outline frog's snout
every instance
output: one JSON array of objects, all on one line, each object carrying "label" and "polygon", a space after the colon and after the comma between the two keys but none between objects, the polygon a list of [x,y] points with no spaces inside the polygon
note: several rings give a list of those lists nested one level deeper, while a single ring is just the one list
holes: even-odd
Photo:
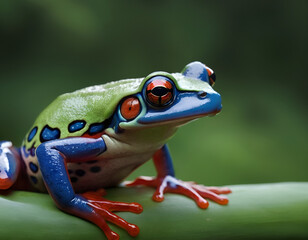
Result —
[{"label": "frog's snout", "polygon": [[[204,98],[208,99],[209,103],[204,106],[207,111],[209,115],[210,116],[214,116],[221,111],[222,108],[221,97],[219,93],[215,92],[216,93],[207,93],[205,97]],[[199,95],[201,98],[200,94],[204,95],[204,92],[203,94],[199,92]]]},{"label": "frog's snout", "polygon": [[216,99],[217,107],[217,112],[220,112],[222,108],[222,106],[221,97],[219,93],[214,94],[216,95],[217,101]]}]

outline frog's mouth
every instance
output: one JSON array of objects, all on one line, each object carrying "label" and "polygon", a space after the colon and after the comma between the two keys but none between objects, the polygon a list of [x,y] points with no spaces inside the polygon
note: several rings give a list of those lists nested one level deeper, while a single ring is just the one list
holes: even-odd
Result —
[{"label": "frog's mouth", "polygon": [[198,92],[186,92],[184,93],[180,93],[175,100],[170,106],[163,109],[151,108],[149,107],[147,112],[142,116],[138,118],[137,122],[146,125],[151,124],[157,125],[164,124],[167,122],[172,122],[177,123],[186,122],[200,117],[216,115],[222,108],[220,95],[217,93],[210,93],[206,94]]}]

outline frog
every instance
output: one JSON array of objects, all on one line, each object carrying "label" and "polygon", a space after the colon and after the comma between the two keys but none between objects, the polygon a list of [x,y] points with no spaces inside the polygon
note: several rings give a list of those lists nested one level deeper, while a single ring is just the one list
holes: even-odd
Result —
[{"label": "frog", "polygon": [[208,116],[214,116],[222,110],[221,97],[213,88],[216,78],[214,71],[210,67],[198,61],[187,64],[181,72],[173,73],[162,71],[156,71],[143,78],[132,78],[89,87],[59,96],[41,112],[26,135],[20,147],[16,147],[9,141],[0,141],[0,189],[19,189],[49,193],[57,207],[61,210],[96,224],[103,232],[108,240],[119,239],[119,235],[110,228],[109,223],[117,225],[126,230],[128,234],[134,237],[138,235],[140,230],[138,226],[128,222],[114,213],[124,211],[139,214],[144,210],[139,203],[115,202],[105,198],[106,188],[118,186],[127,176],[144,163],[152,159],[158,175],[154,177],[141,176],[132,181],[126,181],[125,186],[129,187],[146,186],[154,188],[153,200],[159,202],[164,201],[164,193],[173,193],[186,196],[194,200],[198,207],[206,209],[210,200],[222,205],[228,204],[228,198],[223,195],[232,192],[228,187],[210,187],[192,182],[186,182],[176,178],[171,156],[166,142],[174,135],[179,127],[198,118]]}]

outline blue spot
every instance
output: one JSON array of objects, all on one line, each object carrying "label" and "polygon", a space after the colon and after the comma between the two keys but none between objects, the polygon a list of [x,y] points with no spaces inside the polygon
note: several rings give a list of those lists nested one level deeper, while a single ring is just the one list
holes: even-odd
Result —
[{"label": "blue spot", "polygon": [[104,124],[102,123],[94,123],[93,125],[92,123],[89,129],[89,134],[92,135],[90,134],[95,134],[103,131],[104,129]]},{"label": "blue spot", "polygon": [[48,141],[56,139],[59,139],[60,137],[60,130],[57,128],[52,128],[47,125],[46,125],[41,132],[40,136],[40,140],[42,143]]},{"label": "blue spot", "polygon": [[72,183],[74,183],[78,181],[78,178],[74,177],[71,177],[70,179]]},{"label": "blue spot", "polygon": [[32,162],[31,163],[30,161],[29,166],[32,172],[36,173],[37,171],[38,173],[38,166]]},{"label": "blue spot", "polygon": [[39,181],[38,180],[35,176],[30,176],[31,181],[35,184]]},{"label": "blue spot", "polygon": [[78,121],[73,121],[73,122],[69,124],[68,128],[69,132],[75,132],[80,130],[83,129],[86,123],[84,120],[76,120]]},{"label": "blue spot", "polygon": [[28,136],[28,140],[27,138],[28,142],[32,141],[32,140],[35,136],[37,132],[38,128],[36,127],[34,127],[30,132]]},{"label": "blue spot", "polygon": [[23,146],[21,149],[26,158],[30,157],[29,156],[29,152],[26,150],[26,146]]}]

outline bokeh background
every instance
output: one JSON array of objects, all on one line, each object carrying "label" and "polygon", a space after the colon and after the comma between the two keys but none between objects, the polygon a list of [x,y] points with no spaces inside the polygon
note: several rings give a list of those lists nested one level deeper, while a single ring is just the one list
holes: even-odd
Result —
[{"label": "bokeh background", "polygon": [[[216,185],[308,180],[307,107],[308,1],[303,1],[171,1],[122,1],[90,0],[86,1],[68,0],[63,1],[45,0],[0,0],[0,109],[0,139],[13,141],[17,147],[39,113],[58,95],[88,86],[125,78],[145,76],[154,71],[161,70],[178,73],[189,62],[197,60],[204,62],[215,70],[217,77],[215,88],[223,97],[223,111],[215,117],[199,119],[181,128],[169,144],[178,178],[186,180],[193,180],[209,185]],[[148,162],[134,173],[130,178],[140,175],[156,175],[152,162]]]}]

